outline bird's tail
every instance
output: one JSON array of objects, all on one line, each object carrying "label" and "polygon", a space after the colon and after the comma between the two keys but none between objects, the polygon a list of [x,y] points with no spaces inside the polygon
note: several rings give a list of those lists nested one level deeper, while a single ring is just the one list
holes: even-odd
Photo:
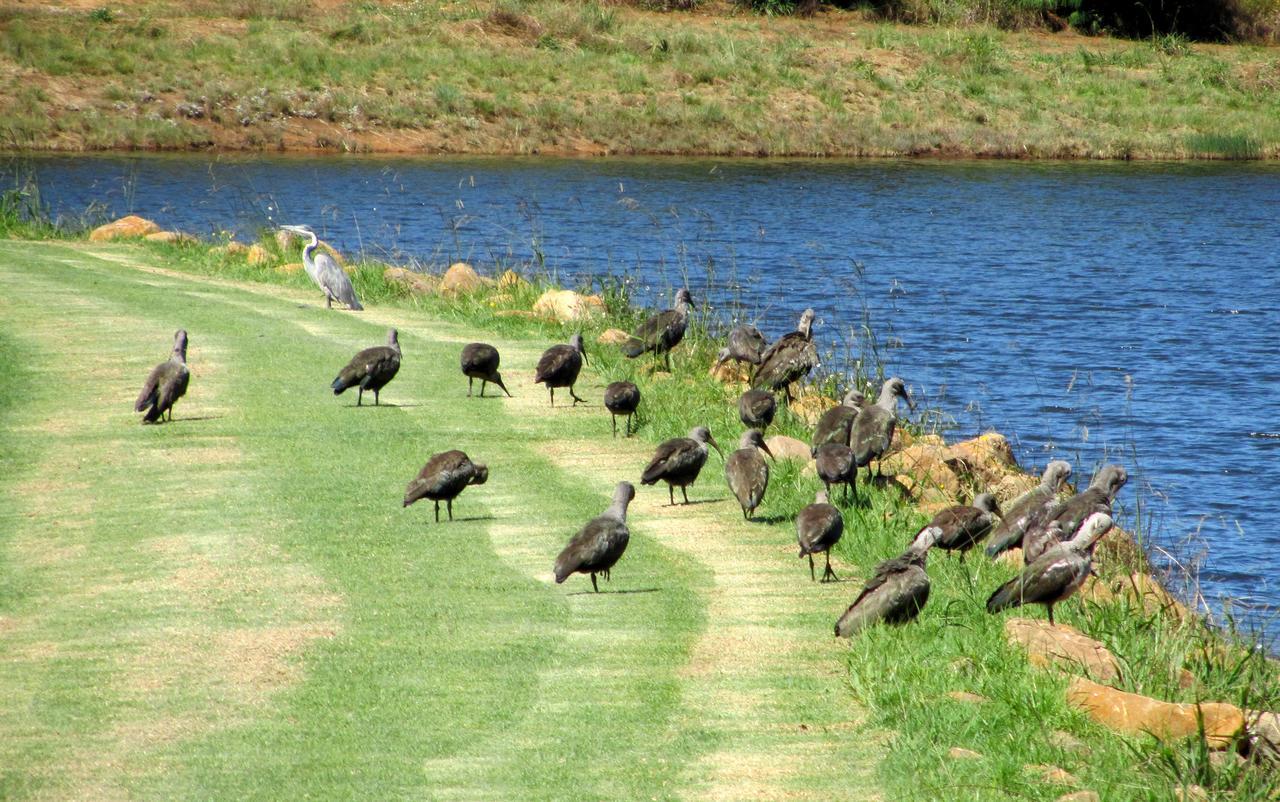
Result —
[{"label": "bird's tail", "polygon": [[986,548],[986,552],[987,556],[993,559],[1002,553],[1020,545],[1022,540],[1023,532],[1014,530],[1007,531],[997,540],[993,540]]},{"label": "bird's tail", "polygon": [[153,403],[142,420],[146,423],[154,423],[160,419],[163,415],[163,413],[160,409],[159,404]]},{"label": "bird's tail", "polygon": [[637,358],[648,350],[644,342],[636,337],[631,336],[620,345],[620,349],[627,358]]},{"label": "bird's tail", "polygon": [[1020,606],[1022,602],[1021,584],[1016,578],[1001,586],[988,598],[986,606],[989,613],[994,613],[1007,608]]},{"label": "bird's tail", "polygon": [[353,295],[347,303],[350,310],[355,311],[363,311],[364,307],[360,303]]},{"label": "bird's tail", "polygon": [[641,480],[641,485],[654,485],[661,477],[661,466],[649,466],[642,475]]}]

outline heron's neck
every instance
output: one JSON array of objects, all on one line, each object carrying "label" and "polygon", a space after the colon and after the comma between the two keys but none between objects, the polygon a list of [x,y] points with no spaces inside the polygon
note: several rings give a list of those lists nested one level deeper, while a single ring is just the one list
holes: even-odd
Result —
[{"label": "heron's neck", "polygon": [[318,247],[318,238],[314,233],[310,233],[308,243],[304,247],[303,254],[304,258],[311,258],[315,249]]}]

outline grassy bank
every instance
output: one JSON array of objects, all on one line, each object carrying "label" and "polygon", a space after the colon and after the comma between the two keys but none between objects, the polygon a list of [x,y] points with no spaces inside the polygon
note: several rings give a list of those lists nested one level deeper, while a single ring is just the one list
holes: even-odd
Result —
[{"label": "grassy bank", "polygon": [[[687,507],[665,509],[666,490],[643,487],[632,511],[633,543],[607,588],[630,593],[576,596],[585,583],[551,584],[550,560],[576,526],[603,507],[614,481],[637,476],[654,442],[706,423],[727,448],[740,430],[729,390],[705,375],[712,350],[703,309],[669,376],[593,343],[604,327],[629,327],[639,314],[620,293],[606,294],[610,315],[585,326],[591,359],[578,393],[596,399],[608,381],[633,377],[644,394],[639,438],[613,441],[603,409],[549,410],[530,369],[545,345],[567,339],[569,327],[504,313],[526,309],[542,288],[536,282],[454,298],[409,294],[372,262],[354,268],[365,314],[326,313],[308,279],[197,245],[104,245],[26,240],[0,243],[0,273],[11,290],[0,302],[1,371],[27,373],[22,403],[1,407],[5,451],[23,456],[0,467],[0,635],[0,761],[5,797],[241,797],[638,798],[1054,799],[1072,789],[1091,788],[1107,800],[1168,800],[1189,784],[1239,800],[1272,798],[1278,781],[1254,763],[1214,759],[1195,741],[1171,745],[1110,733],[1064,703],[1065,676],[1032,668],[982,606],[988,592],[1013,573],[1006,565],[932,557],[933,597],[917,624],[834,643],[829,627],[877,561],[896,554],[925,518],[890,487],[873,491],[868,506],[849,506],[835,568],[849,583],[813,586],[794,551],[793,517],[818,484],[792,463],[778,464],[758,523],[743,523],[713,456]],[[1280,702],[1275,666],[1203,625],[1120,601],[1059,606],[1058,617],[1106,643],[1123,664],[1121,687],[1174,701],[1218,700],[1273,710]],[[462,495],[453,526],[426,524],[429,510],[399,510],[399,493],[428,453],[458,446],[491,465],[491,482]],[[193,386],[173,425],[140,428],[127,408],[137,384],[180,324],[192,331]],[[356,348],[379,341],[387,325],[400,327],[406,368],[382,395],[394,407],[356,411],[326,391],[331,374]],[[468,401],[455,362],[461,344],[476,338],[498,344],[514,400]],[[780,430],[805,439],[803,423],[784,414]],[[1045,765],[1063,768],[1072,779],[1045,779]],[[949,758],[953,746],[977,751],[979,758]],[[981,695],[978,703],[949,697],[955,690]],[[1109,577],[1128,567],[1100,565]]]},{"label": "grassy bank", "polygon": [[764,17],[719,2],[676,13],[560,0],[506,0],[459,5],[206,0],[198,3],[157,2],[124,8],[80,6],[10,7],[0,12],[0,145],[10,150],[178,149],[196,148],[451,153],[630,153],[756,155],[923,155],[1031,158],[1274,158],[1280,151],[1280,77],[1274,47],[1195,44],[1167,35],[1136,41],[1039,32],[1009,32],[985,25],[912,26],[874,21],[864,12],[829,10],[808,19]]}]

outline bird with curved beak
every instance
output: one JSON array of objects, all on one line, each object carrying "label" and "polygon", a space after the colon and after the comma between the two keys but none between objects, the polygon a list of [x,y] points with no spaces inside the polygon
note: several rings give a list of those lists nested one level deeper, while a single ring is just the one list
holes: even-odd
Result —
[{"label": "bird with curved beak", "polygon": [[926,527],[917,536],[906,552],[900,556],[880,563],[858,596],[835,624],[836,637],[848,637],[875,623],[903,624],[916,618],[930,596],[930,581],[926,571],[926,554],[941,535],[941,531],[933,527]]},{"label": "bird with curved beak", "polygon": [[670,502],[674,507],[674,486],[681,486],[684,502],[688,505],[687,486],[695,481],[707,459],[709,444],[724,459],[723,453],[706,426],[698,426],[691,430],[688,437],[670,439],[660,445],[642,475],[641,485],[654,485],[660,480],[668,482]]},{"label": "bird with curved beak", "polygon": [[621,346],[622,353],[629,358],[635,358],[646,352],[663,355],[667,372],[671,371],[670,352],[682,340],[686,330],[693,299],[687,289],[681,288],[676,292],[674,308],[656,314],[645,320]]},{"label": "bird with curved beak", "polygon": [[759,505],[767,488],[769,480],[769,466],[759,452],[763,451],[772,460],[776,460],[765,441],[761,432],[756,429],[749,429],[740,437],[739,448],[730,454],[725,461],[725,475],[730,488],[740,503],[745,521],[749,519]]},{"label": "bird with curved beak", "polygon": [[1098,511],[1085,520],[1071,540],[1051,548],[1024,569],[1021,574],[998,588],[989,598],[986,606],[990,613],[1030,603],[1038,603],[1047,606],[1049,625],[1054,626],[1053,606],[1074,594],[1091,573],[1093,552],[1099,540],[1112,528],[1113,522],[1110,516]]},{"label": "bird with curved beak", "polygon": [[558,387],[567,387],[574,404],[587,402],[575,394],[573,388],[584,363],[589,364],[581,333],[575,333],[568,344],[553,345],[544,352],[536,366],[535,383],[544,383],[550,392],[550,403],[554,408],[554,389]]},{"label": "bird with curved beak", "polygon": [[856,481],[856,469],[869,466],[873,460],[877,461],[877,475],[881,475],[879,461],[890,447],[896,426],[896,412],[898,399],[905,400],[911,410],[915,410],[915,402],[907,391],[904,381],[897,376],[884,381],[877,403],[861,410],[852,424],[851,441],[856,464],[854,476]]}]

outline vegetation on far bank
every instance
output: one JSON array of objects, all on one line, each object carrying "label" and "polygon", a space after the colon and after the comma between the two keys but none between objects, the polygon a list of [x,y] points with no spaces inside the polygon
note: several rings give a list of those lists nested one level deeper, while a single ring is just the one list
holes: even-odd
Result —
[{"label": "vegetation on far bank", "polygon": [[[630,328],[642,315],[618,285],[599,283],[609,314],[583,325],[591,358],[578,392],[593,398],[608,381],[631,377],[643,393],[638,444],[611,440],[602,408],[547,411],[541,387],[515,387],[517,400],[466,401],[456,366],[457,343],[483,338],[500,346],[507,383],[526,382],[537,352],[579,327],[519,316],[548,284],[533,265],[478,265],[483,273],[512,267],[529,281],[455,297],[411,294],[372,260],[354,265],[352,278],[369,312],[325,312],[307,276],[277,269],[298,257],[266,239],[263,265],[200,243],[86,245],[24,213],[0,214],[0,237],[69,238],[68,243],[0,243],[0,270],[14,286],[0,319],[1,370],[55,370],[61,378],[5,412],[4,443],[23,455],[0,474],[11,512],[0,516],[0,570],[15,591],[0,598],[18,668],[0,681],[2,787],[13,798],[54,794],[98,771],[142,797],[413,794],[425,781],[463,796],[694,796],[711,793],[706,762],[721,755],[726,775],[759,779],[758,795],[866,796],[859,765],[837,762],[815,775],[786,749],[864,743],[886,799],[1053,799],[1073,789],[1094,789],[1106,800],[1168,800],[1191,785],[1232,800],[1273,799],[1280,781],[1264,764],[1214,754],[1198,739],[1172,744],[1111,733],[1064,703],[1065,676],[1031,667],[982,603],[1014,569],[979,556],[929,559],[934,592],[918,623],[871,630],[828,654],[831,623],[878,561],[899,553],[925,517],[889,486],[873,490],[865,506],[845,504],[846,532],[835,559],[846,585],[813,585],[794,553],[793,517],[818,487],[795,463],[778,463],[758,523],[742,523],[714,455],[690,496],[712,503],[632,513],[642,532],[614,574],[610,589],[659,590],[607,598],[573,597],[541,575],[584,510],[597,511],[619,469],[612,463],[576,467],[574,452],[597,450],[640,465],[651,444],[705,423],[728,450],[741,430],[730,389],[706,375],[715,348],[715,311],[701,308],[668,376],[594,342],[606,327]],[[1181,618],[1120,599],[1059,605],[1058,618],[1105,642],[1123,664],[1119,687],[1173,701],[1228,701],[1253,710],[1280,707],[1280,681],[1266,656],[1193,616]],[[491,483],[468,491],[456,508],[477,519],[437,529],[391,503],[425,444],[464,439],[491,459]],[[179,408],[212,416],[190,427],[144,428],[101,388],[127,385],[159,355],[178,321],[193,330],[193,389]],[[379,341],[386,324],[400,325],[407,367],[383,398],[406,406],[368,413],[357,431],[312,365],[340,363],[354,347]],[[262,627],[288,642],[279,652],[251,655],[285,678],[243,691],[232,672],[213,698],[197,693],[225,667],[220,631]],[[784,593],[763,593],[741,632],[714,615],[714,594],[754,569],[782,573]],[[730,654],[759,649],[760,677],[721,676],[696,662],[700,643]],[[848,663],[836,683],[766,660],[779,637],[787,652]],[[673,546],[688,526],[721,527],[731,553],[715,560]],[[201,478],[180,501],[144,492],[175,459]],[[82,507],[48,501],[61,465],[100,452],[74,479]],[[177,634],[182,670],[166,674],[148,659],[150,638]],[[155,576],[188,549],[198,550],[201,572]],[[249,546],[252,590],[226,574]],[[138,520],[173,529],[160,544],[141,538]],[[783,412],[778,430],[806,439],[807,426]],[[616,694],[607,705],[581,706],[585,688]],[[352,498],[352,512],[335,518],[323,501]],[[867,710],[868,722],[847,719],[846,694]],[[46,297],[62,298],[68,317],[48,318]],[[1122,576],[1132,565],[1102,562],[1103,577]],[[96,682],[103,665],[113,666],[125,682]],[[26,513],[57,536],[40,541]],[[115,757],[109,766],[84,758],[95,749]],[[163,688],[140,706],[134,688]],[[952,758],[952,747],[974,750],[978,758]],[[643,504],[666,491],[641,487]],[[247,294],[234,281],[272,288]],[[90,372],[66,373],[68,359]],[[74,343],[92,341],[94,359]],[[158,352],[136,353],[151,338]]]},{"label": "vegetation on far bank", "polygon": [[[7,7],[0,14],[0,148],[15,150],[180,149],[317,150],[361,152],[939,156],[1038,158],[1273,158],[1280,154],[1280,61],[1273,46],[1194,43],[1176,33],[1158,32],[1137,40],[1001,28],[1058,6],[1044,3],[901,3],[856,10],[825,8],[811,18],[769,16],[717,1],[675,11],[563,0],[480,0],[468,4],[337,2],[322,0],[206,0],[188,4],[159,0],[146,4]],[[1275,16],[1267,0],[1254,0],[1259,20]],[[1005,5],[1027,13],[1006,20]]]}]

